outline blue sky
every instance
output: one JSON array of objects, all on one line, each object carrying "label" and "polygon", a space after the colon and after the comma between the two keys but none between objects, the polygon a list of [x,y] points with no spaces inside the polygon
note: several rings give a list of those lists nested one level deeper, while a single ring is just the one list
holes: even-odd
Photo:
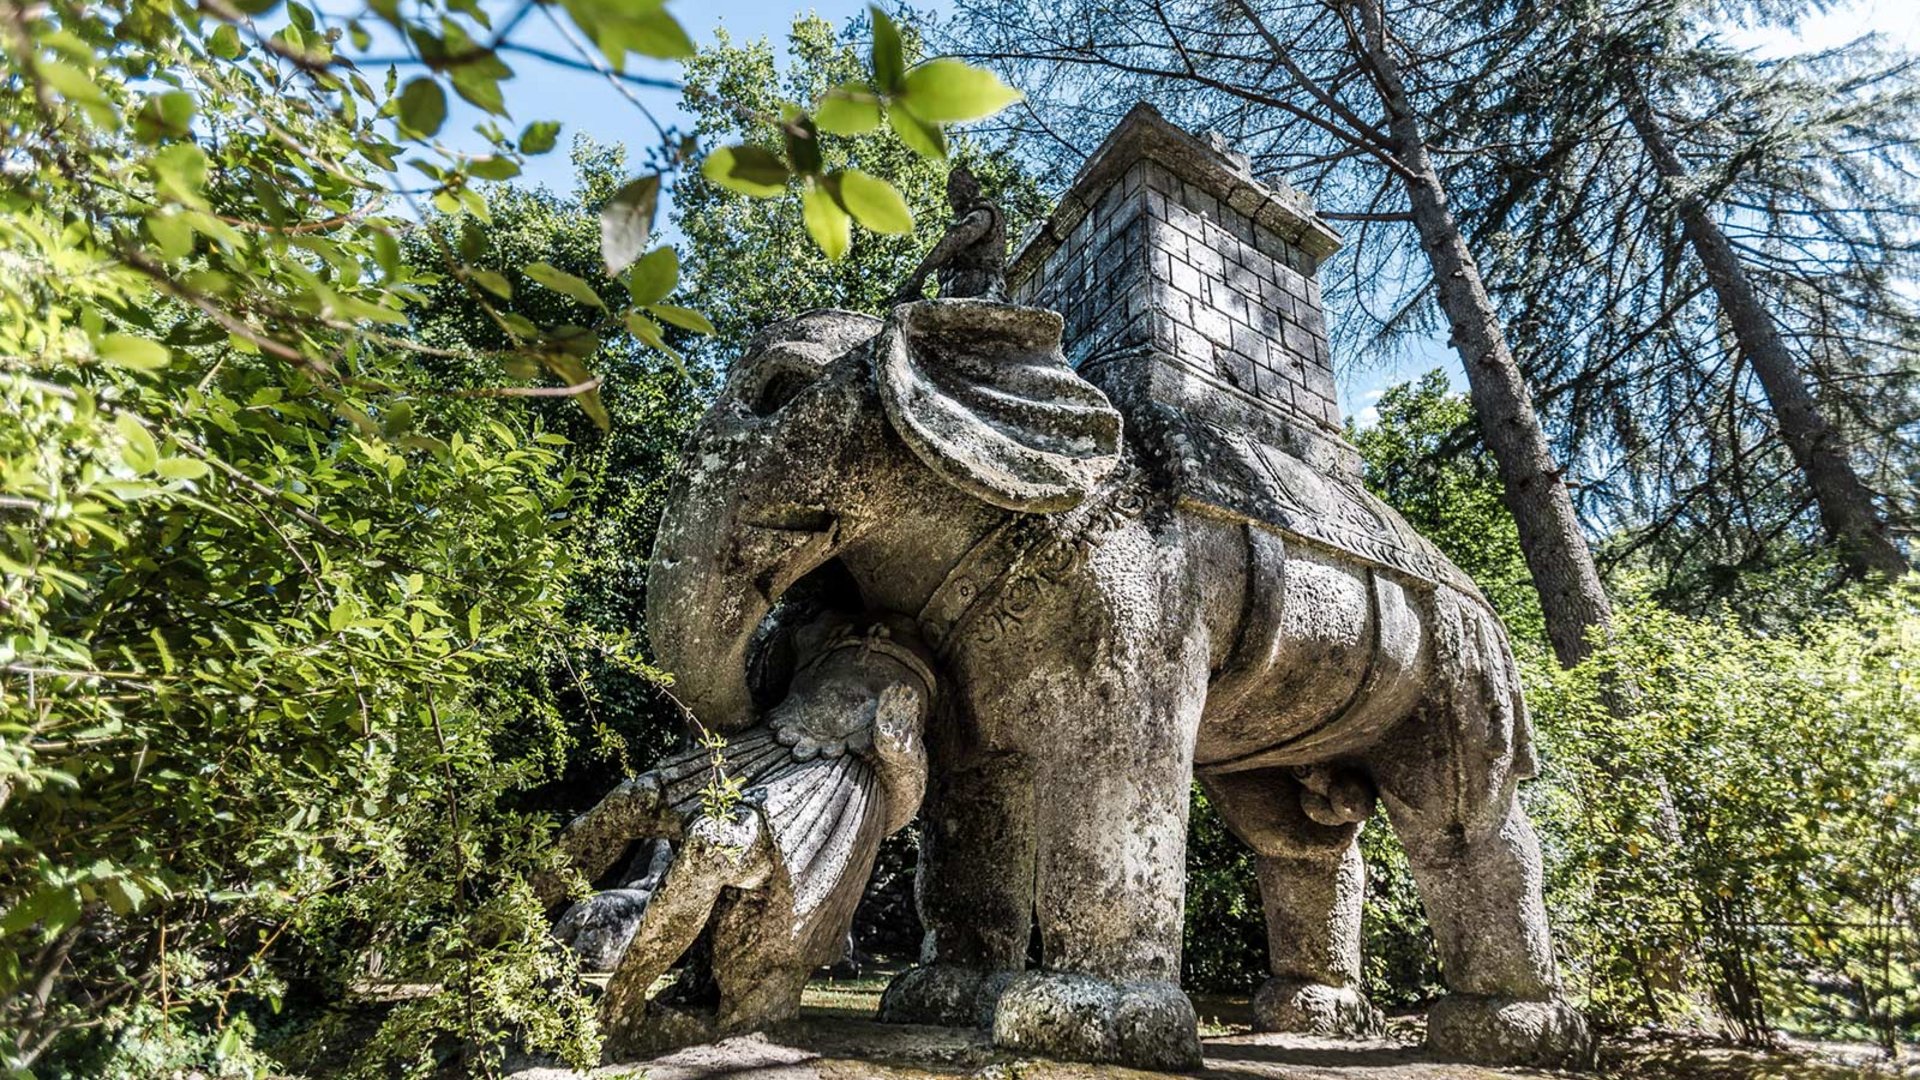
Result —
[{"label": "blue sky", "polygon": [[[586,134],[598,141],[644,145],[657,138],[645,112],[602,75],[569,69],[521,56],[510,58],[518,75],[507,92],[516,124],[535,119],[558,119],[564,125],[558,149],[533,161],[524,178],[564,192],[572,183],[566,148],[573,134]],[[1767,54],[1831,47],[1870,32],[1882,33],[1891,42],[1920,52],[1920,12],[1915,0],[1858,0],[1804,24],[1797,34],[1731,32],[1734,41]],[[838,26],[863,11],[867,0],[842,0],[790,6],[777,0],[671,0],[668,6],[698,43],[709,43],[721,27],[737,42],[766,36],[781,43],[796,12],[812,11]],[[1446,371],[1456,387],[1464,385],[1458,362],[1451,350],[1438,340],[1414,343],[1384,363],[1364,368],[1338,365],[1343,409],[1367,424],[1374,417],[1373,404],[1385,389],[1437,367]],[[565,18],[543,4],[514,34],[518,41],[572,56],[574,47],[556,21]],[[442,137],[455,148],[481,150],[485,144],[470,129],[482,118],[478,111],[457,102]],[[686,123],[674,90],[635,88],[630,91],[662,124]],[[634,72],[671,80],[678,76],[678,64],[637,62]],[[950,7],[950,0],[914,5],[937,14]],[[504,9],[505,4],[489,3],[489,8]]]}]

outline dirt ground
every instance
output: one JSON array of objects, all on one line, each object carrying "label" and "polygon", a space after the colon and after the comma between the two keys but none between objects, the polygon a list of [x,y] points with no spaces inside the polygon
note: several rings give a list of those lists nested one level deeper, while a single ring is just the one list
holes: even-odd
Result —
[{"label": "dirt ground", "polygon": [[[774,1031],[681,1050],[652,1060],[605,1067],[586,1075],[564,1069],[531,1067],[512,1073],[512,1080],[864,1080],[940,1080],[959,1076],[983,1080],[1146,1080],[1171,1074],[1018,1058],[994,1050],[979,1031],[879,1024],[872,1019],[884,979],[818,983],[808,989],[801,1019]],[[1198,997],[1206,1067],[1192,1076],[1216,1080],[1539,1080],[1570,1075],[1532,1070],[1500,1070],[1431,1061],[1419,1051],[1423,1023],[1418,1016],[1394,1018],[1385,1040],[1351,1041],[1252,1033],[1247,1026],[1245,999]],[[1628,1080],[1920,1080],[1920,1063],[1911,1052],[1900,1064],[1885,1064],[1870,1048],[1843,1044],[1793,1044],[1766,1052],[1731,1049],[1704,1038],[1644,1035],[1611,1041],[1603,1051],[1599,1076]]]}]

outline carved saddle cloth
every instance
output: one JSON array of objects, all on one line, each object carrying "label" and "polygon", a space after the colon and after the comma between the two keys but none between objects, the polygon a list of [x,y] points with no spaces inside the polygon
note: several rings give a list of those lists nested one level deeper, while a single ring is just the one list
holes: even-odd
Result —
[{"label": "carved saddle cloth", "polygon": [[1388,505],[1364,489],[1357,479],[1313,468],[1303,460],[1248,433],[1171,410],[1163,410],[1157,426],[1174,428],[1165,440],[1182,503],[1199,512],[1220,515],[1267,527],[1288,537],[1341,552],[1372,568],[1387,570],[1410,584],[1431,588],[1443,584],[1479,599],[1476,585]]}]

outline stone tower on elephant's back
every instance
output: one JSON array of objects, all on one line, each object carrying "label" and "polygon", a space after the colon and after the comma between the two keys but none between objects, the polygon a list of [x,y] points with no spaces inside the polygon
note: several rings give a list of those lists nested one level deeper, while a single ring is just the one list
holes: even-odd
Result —
[{"label": "stone tower on elephant's back", "polygon": [[1067,359],[1115,398],[1137,397],[1246,436],[1301,460],[1324,475],[1358,479],[1358,456],[1342,437],[1317,272],[1320,263],[1339,248],[1340,236],[1316,216],[1305,195],[1252,177],[1245,158],[1173,126],[1149,105],[1134,108],[1081,170],[1052,216],[1022,245],[1009,268],[1009,289],[1014,302],[1053,309],[1064,315]]}]

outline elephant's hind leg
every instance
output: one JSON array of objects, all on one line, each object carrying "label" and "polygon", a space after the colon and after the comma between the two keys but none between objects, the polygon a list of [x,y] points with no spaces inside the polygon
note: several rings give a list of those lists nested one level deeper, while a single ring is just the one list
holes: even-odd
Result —
[{"label": "elephant's hind leg", "polygon": [[1267,927],[1270,976],[1253,1001],[1256,1029],[1336,1036],[1376,1036],[1384,1031],[1382,1015],[1367,1002],[1361,984],[1361,921],[1366,875],[1358,844],[1361,822],[1324,825],[1311,819],[1302,808],[1303,787],[1288,768],[1275,768],[1200,777],[1209,801],[1232,833],[1254,850]]},{"label": "elephant's hind leg", "polygon": [[1591,1056],[1591,1040],[1582,1015],[1561,1000],[1542,892],[1542,865],[1537,840],[1517,796],[1517,783],[1535,772],[1527,723],[1505,634],[1478,604],[1441,592],[1437,605],[1438,668],[1432,700],[1376,748],[1369,761],[1390,819],[1405,848],[1440,954],[1442,976],[1452,995],[1436,1004],[1429,1016],[1428,1047],[1445,1056],[1492,1064],[1582,1064]]}]

